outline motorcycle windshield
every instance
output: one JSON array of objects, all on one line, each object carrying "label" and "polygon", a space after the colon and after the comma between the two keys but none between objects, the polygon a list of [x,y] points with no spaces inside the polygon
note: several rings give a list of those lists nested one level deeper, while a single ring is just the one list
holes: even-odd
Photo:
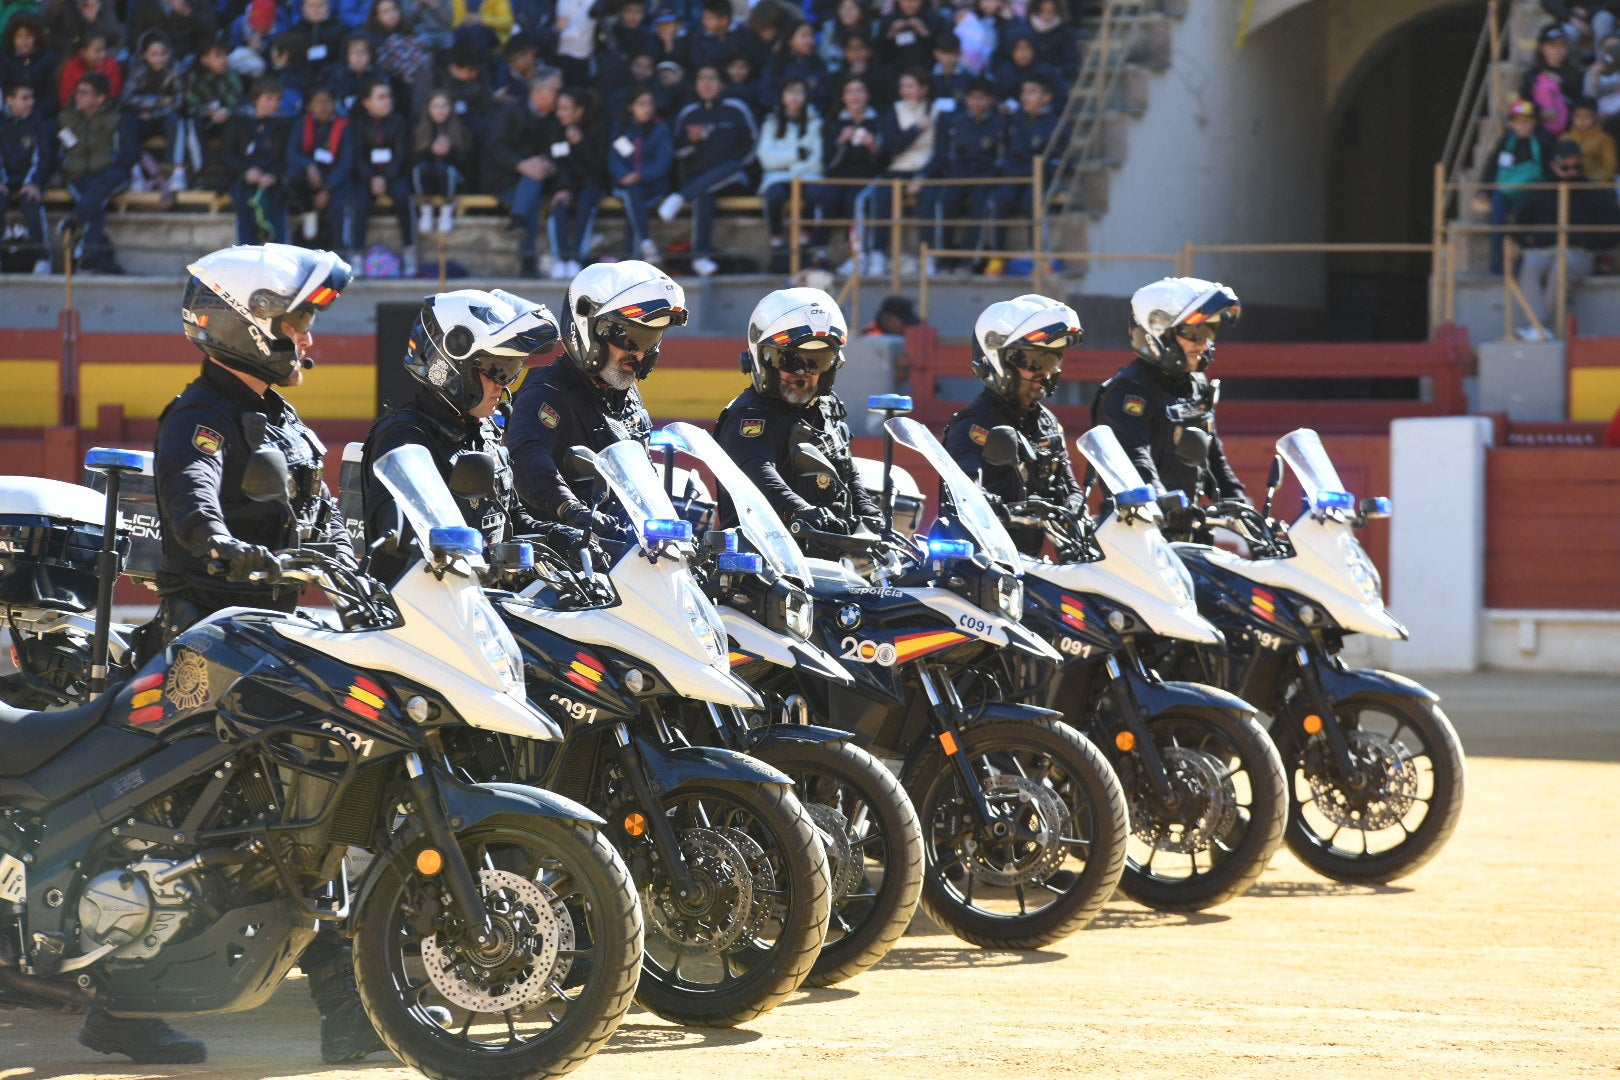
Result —
[{"label": "motorcycle windshield", "polygon": [[1096,425],[1076,440],[1077,447],[1095,469],[1099,478],[1111,494],[1117,494],[1147,485],[1123,448],[1111,428]]},{"label": "motorcycle windshield", "polygon": [[1018,552],[1005,528],[990,506],[979,486],[966,475],[925,426],[909,417],[895,417],[886,421],[885,427],[898,443],[915,451],[927,460],[944,482],[961,521],[983,552],[994,561],[1015,570],[1021,566]]},{"label": "motorcycle windshield", "polygon": [[744,474],[707,431],[688,423],[676,422],[663,429],[676,440],[682,450],[701,460],[708,466],[730,498],[737,514],[740,530],[767,564],[780,575],[796,579],[802,585],[808,586],[811,581],[811,571],[800,549],[756,485]]},{"label": "motorcycle windshield", "polygon": [[660,481],[642,444],[631,439],[614,443],[596,455],[601,475],[629,517],[637,538],[644,543],[644,526],[648,520],[670,520],[680,518]]},{"label": "motorcycle windshield", "polygon": [[1319,492],[1347,492],[1317,433],[1311,429],[1301,428],[1291,432],[1279,439],[1276,445],[1278,451],[1298,478],[1308,503],[1314,504]]},{"label": "motorcycle windshield", "polygon": [[381,456],[374,464],[374,473],[395,498],[425,557],[432,557],[427,547],[431,529],[444,526],[466,526],[466,521],[425,446],[413,444],[397,448]]}]

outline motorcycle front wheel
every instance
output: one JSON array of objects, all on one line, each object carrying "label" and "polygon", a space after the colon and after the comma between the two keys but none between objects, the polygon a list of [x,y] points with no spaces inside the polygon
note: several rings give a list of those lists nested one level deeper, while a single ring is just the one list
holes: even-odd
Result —
[{"label": "motorcycle front wheel", "polygon": [[493,941],[480,945],[457,917],[439,878],[417,874],[411,861],[385,868],[356,920],[353,963],[361,1002],[383,1042],[407,1065],[437,1080],[530,1080],[567,1074],[596,1052],[615,1031],[632,1002],[642,956],[642,916],[628,871],[619,855],[594,827],[578,822],[536,817],[517,823],[474,827],[456,837],[479,886],[494,929]]},{"label": "motorcycle front wheel", "polygon": [[1079,930],[1099,912],[1118,884],[1124,867],[1128,835],[1126,803],[1114,771],[1094,746],[1063,721],[991,722],[963,730],[957,753],[966,755],[993,815],[988,823],[981,822],[955,763],[935,738],[910,762],[904,779],[922,826],[925,864],[921,905],[936,922],[967,942],[991,948],[1034,949],[1047,946]]},{"label": "motorcycle front wheel", "polygon": [[1333,757],[1325,732],[1307,733],[1305,710],[1289,705],[1270,731],[1282,755],[1289,787],[1289,817],[1284,839],[1299,860],[1328,878],[1348,882],[1385,883],[1416,871],[1438,853],[1457,826],[1465,796],[1466,770],[1463,748],[1449,719],[1434,701],[1415,696],[1351,697],[1335,705],[1334,713],[1350,747],[1356,775],[1345,778]]},{"label": "motorcycle front wheel", "polygon": [[730,1027],[753,1019],[775,1007],[806,980],[828,932],[831,884],[827,858],[819,831],[789,786],[704,779],[685,784],[662,798],[662,808],[673,826],[697,892],[682,896],[674,876],[657,860],[640,890],[647,923],[646,951],[637,1004],[669,1021],[690,1026]]},{"label": "motorcycle front wheel", "polygon": [[755,755],[793,778],[797,797],[828,838],[829,867],[833,878],[831,922],[826,940],[807,981],[816,986],[831,986],[873,967],[904,934],[917,907],[922,884],[923,852],[918,818],[903,788],[884,764],[860,747],[845,743],[784,743],[760,749]]}]

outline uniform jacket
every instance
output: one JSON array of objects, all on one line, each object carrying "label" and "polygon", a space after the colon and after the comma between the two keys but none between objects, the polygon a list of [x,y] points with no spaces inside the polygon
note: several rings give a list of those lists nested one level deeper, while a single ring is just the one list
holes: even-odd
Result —
[{"label": "uniform jacket", "polygon": [[1006,120],[993,110],[976,119],[963,108],[940,118],[936,131],[932,157],[920,175],[933,178],[989,177],[999,175],[997,168],[1005,146],[1007,130]]},{"label": "uniform jacket", "polygon": [[635,385],[624,391],[601,390],[564,355],[547,367],[528,376],[513,402],[506,440],[510,452],[518,494],[527,510],[539,521],[556,521],[558,507],[574,498],[587,502],[594,482],[588,479],[571,486],[562,474],[560,459],[569,448],[582,445],[596,452],[626,437],[645,442],[653,426]]},{"label": "uniform jacket", "polygon": [[[1064,429],[1052,412],[1041,403],[1022,411],[987,388],[948,422],[943,440],[946,450],[970,478],[980,478],[982,490],[1009,503],[1035,498],[1066,506],[1078,513],[1084,511],[1081,492],[1064,439]],[[1015,466],[987,465],[982,458],[983,446],[991,428],[1011,425],[1029,440],[1036,452],[1036,461]],[[1008,529],[1020,551],[1030,555],[1038,555],[1045,539],[1043,528],[1011,524]]]},{"label": "uniform jacket", "polygon": [[[887,166],[889,156],[883,140],[884,122],[878,111],[870,105],[861,117],[851,117],[847,111],[841,109],[836,116],[822,125],[822,146],[823,176],[835,178],[873,178]],[[872,140],[859,147],[849,141],[840,143],[839,139],[844,129],[857,128],[869,133]]]},{"label": "uniform jacket", "polygon": [[[367,184],[373,176],[381,176],[390,185],[401,182],[406,175],[409,165],[409,145],[406,119],[397,112],[376,119],[362,109],[350,118],[354,143],[354,178],[357,183]],[[386,161],[378,159],[386,156]]]},{"label": "uniform jacket", "polygon": [[350,179],[354,165],[354,146],[350,121],[335,115],[323,125],[306,113],[293,121],[286,158],[286,175],[289,179],[302,175],[309,165],[314,164],[320,171],[326,187],[335,191],[343,189]]},{"label": "uniform jacket", "polygon": [[208,539],[220,533],[274,549],[291,545],[294,533],[281,504],[251,501],[240,491],[246,460],[259,447],[279,448],[286,457],[296,493],[294,509],[310,543],[353,556],[342,516],[321,477],[325,446],[299,418],[294,407],[272,388],[259,396],[231,371],[205,360],[203,372],[163,411],[156,436],[154,474],[162,536],[162,562],[157,579],[161,595],[179,595],[202,607],[202,615],[235,603],[291,610],[299,589],[227,582],[206,572]]},{"label": "uniform jacket", "polygon": [[[656,118],[648,125],[638,125],[626,119],[617,130],[609,148],[608,164],[611,180],[616,187],[623,177],[633,172],[640,173],[640,183],[645,191],[661,194],[668,189],[673,162],[673,140],[668,125]],[[620,153],[620,138],[629,140],[630,154]]]},{"label": "uniform jacket", "polygon": [[[673,126],[676,143],[676,157],[684,162],[685,177],[693,177],[722,166],[731,166],[740,172],[754,160],[757,135],[753,114],[746,105],[729,98],[721,98],[708,105],[694,101],[681,110]],[[687,139],[687,128],[691,124],[707,129],[707,136],[694,142]]]},{"label": "uniform jacket", "polygon": [[[715,439],[759,489],[773,508],[785,519],[797,511],[811,506],[826,507],[852,525],[862,518],[874,523],[882,519],[877,500],[857,482],[850,451],[851,432],[846,420],[847,410],[835,393],[825,393],[812,405],[796,406],[776,398],[766,397],[751,387],[729,403],[716,422]],[[792,464],[792,450],[800,440],[814,443],[838,469],[846,492],[831,484],[822,489],[812,477],[797,475]],[[810,439],[795,437],[794,430],[801,422],[814,430]],[[729,501],[722,499],[722,522],[734,524]]]},{"label": "uniform jacket", "polygon": [[1213,395],[1207,379],[1201,374],[1175,376],[1139,357],[1105,383],[1093,405],[1093,423],[1110,426],[1143,478],[1162,492],[1181,490],[1195,506],[1210,485],[1200,482],[1199,470],[1177,459],[1174,449],[1181,428],[1192,426],[1207,431],[1211,438],[1207,468],[1214,487],[1213,498],[1245,498],[1244,488],[1229,465],[1215,427]]},{"label": "uniform jacket", "polygon": [[28,116],[19,118],[0,105],[0,182],[14,194],[23,186],[34,185],[43,191],[54,170],[54,140],[49,122],[35,109]]},{"label": "uniform jacket", "polygon": [[1007,118],[1007,137],[1001,161],[1001,175],[1022,177],[1033,176],[1033,162],[1038,158],[1043,158],[1046,166],[1044,175],[1050,178],[1063,149],[1055,143],[1053,137],[1058,125],[1058,112],[1054,106],[1049,106],[1046,110],[1032,117],[1021,109]]},{"label": "uniform jacket", "polygon": [[248,168],[255,167],[279,177],[284,173],[291,126],[291,120],[280,116],[261,118],[248,110],[231,117],[221,143],[221,157],[228,175],[234,178],[242,176]]}]

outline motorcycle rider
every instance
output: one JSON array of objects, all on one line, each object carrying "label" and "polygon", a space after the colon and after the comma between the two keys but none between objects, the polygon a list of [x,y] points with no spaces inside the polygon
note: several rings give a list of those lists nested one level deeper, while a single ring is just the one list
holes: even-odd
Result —
[{"label": "motorcycle rider", "polygon": [[[758,302],[747,324],[747,349],[740,356],[742,371],[751,375],[752,385],[726,406],[716,422],[715,438],[789,526],[800,522],[817,531],[850,534],[862,526],[881,533],[883,519],[876,499],[858,483],[850,453],[851,435],[845,405],[832,390],[849,332],[845,318],[835,300],[823,290],[801,287],[774,291]],[[834,465],[842,482],[834,485],[826,476],[798,475],[792,460],[793,447],[804,440],[816,446]],[[722,525],[734,524],[730,504],[721,500]]]},{"label": "motorcycle rider", "polygon": [[[1084,500],[1071,463],[1062,425],[1042,401],[1054,392],[1061,373],[1064,348],[1079,346],[1083,333],[1077,313],[1066,304],[1037,294],[1028,294],[989,305],[976,321],[974,334],[977,350],[971,368],[986,388],[947,423],[943,442],[947,451],[969,476],[979,476],[984,492],[997,507],[1034,497],[1084,514]],[[990,465],[983,461],[983,448],[991,428],[1011,425],[1027,438],[1034,451],[1034,459],[1014,465]],[[1031,556],[1040,554],[1045,532],[1038,526],[1012,524],[1008,529],[1019,550]]]},{"label": "motorcycle rider", "polygon": [[[1247,501],[1245,489],[1227,462],[1215,425],[1216,386],[1203,374],[1213,360],[1217,330],[1235,324],[1242,310],[1237,295],[1226,285],[1197,278],[1166,278],[1138,289],[1131,299],[1130,342],[1138,357],[1105,382],[1092,407],[1093,423],[1110,426],[1142,476],[1160,492],[1184,491],[1190,510],[1170,514],[1166,531],[1184,532],[1196,516],[1190,513],[1206,492],[1214,499]],[[1209,434],[1209,456],[1202,466],[1181,460],[1175,450],[1186,428],[1197,428]]]},{"label": "motorcycle rider", "polygon": [[[495,489],[481,496],[456,496],[468,524],[480,530],[490,545],[535,532],[537,526],[519,506],[511,462],[495,415],[522,374],[529,355],[551,352],[560,336],[557,321],[547,308],[504,291],[467,289],[427,296],[412,329],[403,365],[419,384],[409,404],[391,408],[370,427],[364,446],[361,486],[368,544],[396,528],[404,541],[410,526],[399,519],[391,492],[371,474],[375,461],[389,451],[412,443],[426,447],[446,481],[461,453],[486,452],[495,460]],[[403,555],[378,551],[372,556],[371,573],[383,581],[395,581],[409,560]]]},{"label": "motorcycle rider", "polygon": [[[353,277],[349,265],[331,252],[270,244],[224,248],[193,262],[181,309],[185,335],[205,353],[202,371],[161,414],[155,442],[154,472],[163,555],[157,577],[160,604],[155,629],[159,648],[208,614],[233,605],[293,611],[299,588],[249,580],[254,572],[274,569],[273,548],[289,546],[293,539],[353,558],[342,516],[321,477],[325,447],[275,388],[300,385],[305,370],[313,367],[311,326],[316,314],[332,304]],[[326,924],[300,960],[322,1018],[322,1056],[328,1062],[356,1060],[383,1047],[359,1003],[348,948]],[[206,1059],[206,1045],[156,1019],[115,1018],[91,1009],[79,1033],[80,1043],[101,1053],[122,1053],[141,1063],[195,1063]],[[251,501],[240,490],[247,459],[260,447],[280,450],[288,462],[294,521],[280,504]],[[218,560],[228,570],[224,578],[207,574],[209,560]]]},{"label": "motorcycle rider", "polygon": [[591,481],[578,481],[576,488],[563,474],[559,459],[568,448],[581,445],[597,452],[626,437],[646,443],[652,422],[635,385],[655,367],[664,331],[687,323],[684,290],[659,269],[643,261],[629,260],[610,264],[592,264],[573,278],[567,293],[563,328],[564,355],[528,378],[514,399],[506,436],[518,494],[527,510],[540,522],[556,522],[613,539],[624,535],[617,519],[588,505]]}]

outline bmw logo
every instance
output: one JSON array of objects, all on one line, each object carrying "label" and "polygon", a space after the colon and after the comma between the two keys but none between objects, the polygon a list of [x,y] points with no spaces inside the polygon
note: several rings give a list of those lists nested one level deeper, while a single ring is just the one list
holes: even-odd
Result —
[{"label": "bmw logo", "polygon": [[840,627],[846,630],[854,629],[860,624],[862,616],[859,606],[854,604],[849,604],[840,608],[837,613],[837,621]]}]

